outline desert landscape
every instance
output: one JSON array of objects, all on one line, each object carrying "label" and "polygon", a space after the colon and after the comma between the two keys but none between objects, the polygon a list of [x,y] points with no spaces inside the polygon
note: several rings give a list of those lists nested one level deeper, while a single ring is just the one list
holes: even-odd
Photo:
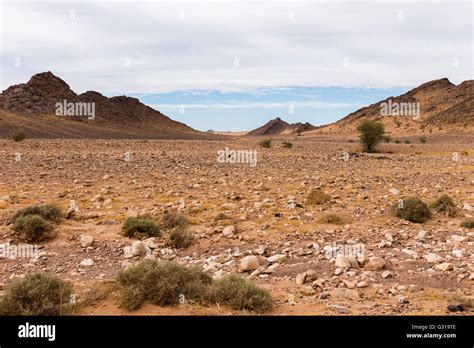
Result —
[{"label": "desert landscape", "polygon": [[[473,253],[474,181],[473,81],[467,81],[457,86],[444,79],[423,85],[408,93],[411,101],[422,101],[422,118],[380,116],[378,104],[360,110],[333,124],[315,127],[309,124],[289,124],[278,118],[250,133],[200,132],[172,120],[130,97],[106,98],[95,92],[76,95],[63,80],[48,72],[35,75],[28,83],[11,87],[1,94],[0,187],[0,244],[13,246],[24,242],[23,230],[17,226],[20,212],[29,206],[54,205],[63,213],[49,225],[54,234],[33,244],[39,248],[34,257],[3,257],[0,263],[0,282],[3,295],[12,279],[35,273],[50,273],[71,284],[72,288],[68,302],[74,315],[226,315],[263,313],[269,315],[472,315],[474,263]],[[146,299],[136,305],[124,306],[124,283],[118,275],[144,262],[169,262],[188,267],[195,266],[215,282],[235,274],[261,289],[271,298],[272,304],[229,304],[225,301],[200,301],[184,296],[178,289],[169,305],[158,305]],[[53,115],[54,102],[65,98],[89,101],[90,96],[98,103],[96,120],[76,121]],[[372,153],[362,152],[356,127],[363,120],[374,120],[385,124],[386,136]],[[429,213],[420,221],[396,213],[411,196],[425,202]],[[144,220],[161,230],[153,236],[129,234],[125,226],[128,219]],[[254,154],[253,161],[236,161],[235,153]],[[18,127],[26,138],[15,142],[10,136]],[[226,160],[218,159],[223,150]]]}]

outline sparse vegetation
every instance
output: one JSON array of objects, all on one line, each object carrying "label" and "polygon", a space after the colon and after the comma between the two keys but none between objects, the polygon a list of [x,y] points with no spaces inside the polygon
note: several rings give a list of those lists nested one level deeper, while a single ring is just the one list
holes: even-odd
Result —
[{"label": "sparse vegetation", "polygon": [[172,229],[176,227],[180,227],[183,228],[187,226],[188,222],[186,217],[184,214],[176,212],[177,211],[168,211],[163,214],[161,225],[162,229]]},{"label": "sparse vegetation", "polygon": [[26,133],[23,129],[19,128],[12,131],[14,132],[11,133],[11,137],[15,142],[19,142],[23,141],[26,137]]},{"label": "sparse vegetation", "polygon": [[8,284],[4,296],[0,302],[0,315],[59,315],[67,313],[70,310],[69,301],[72,290],[71,284],[62,280],[54,275],[38,273],[31,273],[22,278],[15,279]]},{"label": "sparse vegetation", "polygon": [[420,137],[419,139],[421,144],[425,144],[427,142],[427,138],[425,137]]},{"label": "sparse vegetation", "polygon": [[474,218],[465,218],[460,224],[460,226],[466,228],[470,229],[474,229]]},{"label": "sparse vegetation", "polygon": [[345,219],[340,216],[340,215],[334,213],[330,213],[321,217],[320,221],[323,223],[341,225],[345,223]]},{"label": "sparse vegetation", "polygon": [[382,138],[382,140],[386,143],[390,143],[392,139],[389,135],[384,135]]},{"label": "sparse vegetation", "polygon": [[31,215],[20,216],[16,219],[14,223],[13,230],[23,239],[28,242],[38,242],[53,238],[55,235],[53,231],[53,228],[42,216],[35,214]]},{"label": "sparse vegetation", "polygon": [[406,144],[410,144],[411,143],[410,140],[407,139],[403,142]]},{"label": "sparse vegetation", "polygon": [[214,285],[210,296],[213,301],[222,304],[228,305],[232,308],[238,310],[246,310],[258,312],[262,312],[270,310],[273,306],[274,302],[269,292],[261,288],[247,280],[237,275],[231,275],[223,278]]},{"label": "sparse vegetation", "polygon": [[41,205],[36,205],[28,206],[18,211],[13,215],[12,219],[14,222],[17,218],[29,215],[40,215],[43,219],[58,222],[63,216],[61,209],[57,205],[49,204],[43,204]]},{"label": "sparse vegetation", "polygon": [[322,204],[328,202],[331,198],[328,194],[324,193],[321,189],[315,189],[311,190],[306,200],[307,204],[312,205],[317,205]]},{"label": "sparse vegetation", "polygon": [[185,227],[177,226],[170,231],[167,237],[166,246],[181,249],[187,248],[193,244],[194,238],[192,234]]},{"label": "sparse vegetation", "polygon": [[265,148],[270,148],[272,145],[272,140],[270,139],[264,139],[259,142],[260,147]]},{"label": "sparse vegetation", "polygon": [[196,267],[188,267],[167,261],[156,262],[156,261],[145,260],[137,265],[124,270],[119,273],[118,280],[122,287],[122,297],[121,306],[129,310],[133,310],[138,308],[146,301],[159,306],[178,305],[181,295],[187,301],[205,302],[208,289],[212,282],[211,278]]},{"label": "sparse vegetation", "polygon": [[289,149],[293,147],[293,144],[290,142],[283,142],[282,145],[283,148]]},{"label": "sparse vegetation", "polygon": [[438,197],[435,201],[430,204],[430,207],[438,212],[440,212],[444,213],[450,217],[454,217],[458,215],[458,210],[454,202],[450,196],[446,194],[442,194],[442,195]]},{"label": "sparse vegetation", "polygon": [[431,217],[431,213],[427,205],[423,201],[415,197],[411,197],[406,199],[402,200],[395,204],[393,208],[396,216],[408,221],[416,223],[423,223]]},{"label": "sparse vegetation", "polygon": [[157,237],[161,235],[160,230],[158,226],[154,221],[150,219],[136,218],[130,217],[123,223],[122,228],[122,233],[126,236],[130,238],[140,239],[148,237]]},{"label": "sparse vegetation", "polygon": [[384,127],[382,123],[376,121],[370,120],[366,120],[361,122],[357,129],[360,134],[360,140],[363,147],[363,152],[374,152],[376,145],[382,141],[384,134]]},{"label": "sparse vegetation", "polygon": [[400,144],[401,143],[400,140],[396,140],[394,141],[396,144]]}]

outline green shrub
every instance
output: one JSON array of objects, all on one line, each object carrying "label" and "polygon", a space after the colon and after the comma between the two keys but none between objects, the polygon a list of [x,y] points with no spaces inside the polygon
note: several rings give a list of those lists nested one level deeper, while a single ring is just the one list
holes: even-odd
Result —
[{"label": "green shrub", "polygon": [[383,139],[384,133],[384,127],[382,123],[376,121],[370,120],[366,120],[361,122],[357,128],[357,129],[360,134],[360,140],[363,147],[363,152],[374,152],[377,144]]},{"label": "green shrub", "polygon": [[26,132],[22,129],[19,128],[14,130],[13,131],[11,134],[11,138],[16,142],[20,142],[26,138]]},{"label": "green shrub", "polygon": [[461,222],[460,226],[465,228],[472,229],[474,228],[474,218],[466,218]]},{"label": "green shrub", "polygon": [[211,292],[210,298],[215,302],[220,304],[227,305],[236,310],[246,310],[258,312],[263,312],[273,308],[274,302],[269,292],[259,287],[247,280],[239,276],[231,275],[223,278],[215,283]]},{"label": "green shrub", "polygon": [[423,223],[431,217],[431,213],[427,205],[420,199],[415,197],[411,197],[400,201],[394,205],[393,209],[396,216],[411,222],[418,223]]},{"label": "green shrub", "polygon": [[166,241],[166,246],[175,248],[179,249],[183,249],[188,247],[192,245],[194,241],[194,238],[192,234],[187,231],[186,227],[177,226],[170,231]]},{"label": "green shrub", "polygon": [[427,142],[427,138],[425,137],[420,137],[419,139],[422,144],[425,144]]},{"label": "green shrub", "polygon": [[47,220],[54,221],[60,221],[58,220],[64,216],[61,210],[57,205],[49,204],[43,204],[41,205],[36,205],[28,206],[16,212],[13,217],[13,221],[20,217],[28,215],[39,215],[43,218]]},{"label": "green shrub", "polygon": [[174,211],[170,211],[172,212],[166,212],[163,214],[161,226],[165,229],[171,229],[177,227],[186,227],[188,223],[187,219],[185,215]]},{"label": "green shrub", "polygon": [[272,144],[272,140],[270,139],[264,139],[259,142],[259,145],[263,148],[270,148]]},{"label": "green shrub", "polygon": [[450,196],[446,194],[442,194],[442,195],[438,197],[435,201],[430,204],[430,207],[438,212],[442,212],[451,217],[454,217],[458,215],[458,210],[454,202]]},{"label": "green shrub", "polygon": [[71,284],[62,280],[54,275],[38,273],[31,273],[22,278],[15,279],[7,285],[4,297],[0,300],[0,315],[58,315],[65,314],[70,309],[69,304],[69,300],[72,292],[72,288]]},{"label": "green shrub", "polygon": [[293,144],[290,142],[283,142],[282,145],[283,148],[285,148],[289,149],[293,147]]},{"label": "green shrub", "polygon": [[323,223],[341,225],[345,223],[345,219],[338,215],[333,213],[329,213],[321,217],[320,221]]},{"label": "green shrub", "polygon": [[121,306],[129,310],[133,310],[139,308],[143,303],[147,301],[153,304],[162,306],[169,305],[177,305],[182,297],[187,301],[192,301],[203,302],[207,299],[208,288],[212,282],[211,278],[196,267],[188,267],[167,261],[155,262],[157,261],[144,260],[144,261],[119,273],[118,280],[122,287],[122,295]]},{"label": "green shrub", "polygon": [[13,229],[20,237],[28,242],[38,242],[49,239],[53,238],[55,235],[52,226],[40,215],[35,214],[33,215],[29,215],[21,216],[16,219],[14,223]]},{"label": "green shrub", "polygon": [[153,220],[147,219],[129,217],[123,224],[122,227],[122,233],[126,236],[130,238],[142,239],[148,237],[156,237],[160,236],[160,230],[157,224]]},{"label": "green shrub", "polygon": [[319,189],[312,189],[309,194],[307,198],[307,204],[312,205],[317,205],[322,204],[329,201],[331,198],[330,196]]}]

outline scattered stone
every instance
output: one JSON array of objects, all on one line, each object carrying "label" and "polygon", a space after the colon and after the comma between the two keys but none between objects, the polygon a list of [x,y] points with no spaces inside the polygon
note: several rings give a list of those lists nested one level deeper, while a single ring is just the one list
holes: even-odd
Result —
[{"label": "scattered stone", "polygon": [[385,278],[385,279],[390,277],[392,276],[392,272],[387,270],[388,271],[384,271],[381,276],[383,277],[381,278]]},{"label": "scattered stone", "polygon": [[460,304],[451,304],[447,306],[447,309],[451,312],[463,312],[465,310],[464,305]]},{"label": "scattered stone", "polygon": [[368,263],[364,266],[364,269],[370,271],[379,271],[385,268],[385,260],[379,257],[373,257],[371,258],[370,258]]},{"label": "scattered stone", "polygon": [[397,303],[402,305],[404,304],[408,304],[409,302],[408,298],[404,297],[406,296],[400,295],[397,300]]},{"label": "scattered stone", "polygon": [[236,230],[235,226],[229,226],[225,227],[222,233],[222,234],[224,237],[228,237],[232,235],[236,232]]},{"label": "scattered stone", "polygon": [[90,259],[84,259],[80,262],[80,266],[92,266],[94,265],[94,261],[93,260],[89,258]]},{"label": "scattered stone", "polygon": [[257,256],[251,255],[250,255],[241,259],[240,266],[240,270],[243,271],[251,271],[256,270],[259,266],[259,262]]},{"label": "scattered stone", "polygon": [[296,276],[296,284],[301,285],[303,285],[305,281],[307,276],[306,272],[299,274]]},{"label": "scattered stone", "polygon": [[409,249],[404,249],[401,251],[407,254],[413,258],[413,259],[417,259],[418,258],[418,254],[416,252]]},{"label": "scattered stone", "polygon": [[147,253],[146,250],[147,249],[145,245],[142,241],[134,241],[131,246],[131,247],[130,251],[133,256],[141,256],[146,254]]},{"label": "scattered stone", "polygon": [[348,314],[349,312],[349,308],[344,306],[338,305],[331,305],[331,307],[336,313],[341,314]]},{"label": "scattered stone", "polygon": [[94,237],[90,235],[89,235],[84,234],[80,236],[80,241],[81,247],[86,248],[92,245],[94,241]]},{"label": "scattered stone", "polygon": [[332,291],[331,297],[335,299],[342,300],[348,300],[357,301],[359,298],[359,293],[355,290],[344,288],[337,288]]},{"label": "scattered stone", "polygon": [[438,255],[433,253],[429,253],[424,256],[424,258],[430,263],[436,263],[442,260],[442,259],[443,258]]},{"label": "scattered stone", "polygon": [[444,263],[438,264],[433,267],[437,270],[444,271],[448,271],[453,270],[453,265],[450,263],[446,262]]},{"label": "scattered stone", "polygon": [[279,263],[285,259],[286,259],[286,255],[284,254],[277,254],[267,258],[266,260],[271,263]]},{"label": "scattered stone", "polygon": [[388,191],[394,195],[398,195],[400,192],[400,191],[394,188],[390,188],[392,189],[388,189],[390,190]]}]

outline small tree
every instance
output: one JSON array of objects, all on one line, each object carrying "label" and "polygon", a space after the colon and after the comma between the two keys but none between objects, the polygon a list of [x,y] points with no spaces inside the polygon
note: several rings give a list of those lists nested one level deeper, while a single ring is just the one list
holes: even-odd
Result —
[{"label": "small tree", "polygon": [[360,140],[363,147],[363,152],[374,152],[375,148],[378,143],[382,141],[385,133],[383,123],[371,120],[366,120],[359,124],[357,129],[360,134]]}]

